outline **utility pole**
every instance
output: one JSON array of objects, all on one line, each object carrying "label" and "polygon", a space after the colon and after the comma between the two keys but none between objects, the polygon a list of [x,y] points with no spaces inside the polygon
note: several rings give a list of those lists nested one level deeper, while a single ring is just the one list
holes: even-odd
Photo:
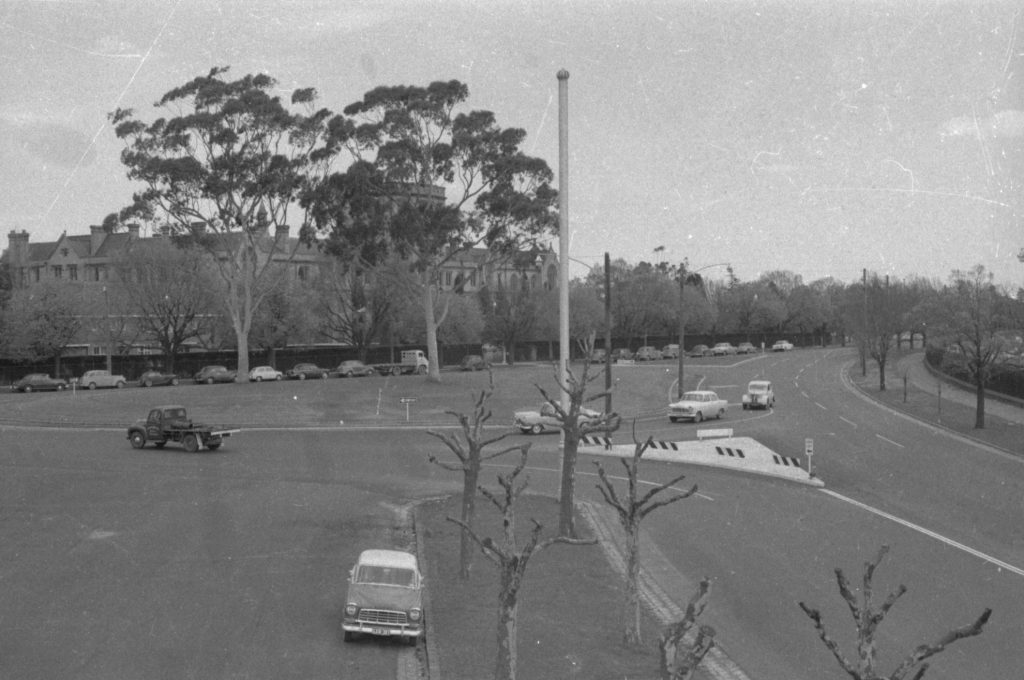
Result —
[{"label": "utility pole", "polygon": [[605,388],[606,392],[605,405],[605,414],[612,414],[612,362],[611,339],[611,286],[610,257],[609,253],[605,251],[604,258],[605,292],[604,298],[605,316]]},{"label": "utility pole", "polygon": [[684,343],[685,335],[685,303],[684,296],[686,277],[686,263],[684,259],[679,268],[679,293],[680,297],[679,310],[679,341],[678,364],[677,393],[677,399],[682,399],[684,391],[684,367],[685,347]]}]

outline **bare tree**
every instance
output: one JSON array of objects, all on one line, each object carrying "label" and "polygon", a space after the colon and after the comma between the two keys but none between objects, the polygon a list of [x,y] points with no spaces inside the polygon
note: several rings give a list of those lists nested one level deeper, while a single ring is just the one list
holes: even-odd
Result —
[{"label": "bare tree", "polygon": [[500,544],[490,537],[482,538],[460,520],[450,517],[446,518],[462,527],[480,547],[482,551],[499,569],[499,581],[497,635],[497,655],[494,680],[516,680],[518,595],[531,557],[554,544],[591,545],[596,543],[596,539],[581,539],[557,536],[541,540],[540,535],[544,527],[535,520],[526,545],[520,549],[517,545],[514,503],[528,485],[526,481],[517,486],[516,479],[525,467],[529,444],[519,446],[521,453],[520,461],[508,475],[498,475],[498,481],[502,489],[500,496],[480,486],[479,491],[494,504],[502,514],[504,531]]},{"label": "bare tree", "polygon": [[891,674],[882,677],[876,670],[877,651],[875,637],[876,630],[895,603],[908,590],[902,583],[896,590],[891,592],[877,609],[873,607],[873,578],[875,570],[888,551],[888,546],[883,545],[873,562],[866,562],[860,602],[841,568],[835,570],[839,590],[848,607],[857,627],[858,638],[857,643],[858,661],[854,663],[847,659],[825,629],[820,612],[800,601],[799,606],[813,622],[820,638],[846,673],[855,680],[903,680],[909,677],[913,680],[921,680],[929,666],[924,661],[942,651],[955,641],[980,634],[991,615],[992,610],[988,608],[971,624],[949,631],[932,643],[919,645],[899,663]]},{"label": "bare tree", "polygon": [[588,357],[584,362],[582,374],[578,378],[570,368],[566,370],[567,380],[563,381],[556,372],[555,378],[559,386],[569,397],[569,410],[565,410],[558,399],[550,395],[540,385],[535,385],[543,397],[554,409],[563,431],[563,454],[560,487],[560,505],[559,534],[568,537],[576,537],[574,497],[575,471],[580,437],[599,432],[608,433],[618,429],[621,420],[617,413],[602,413],[595,417],[582,417],[584,404],[604,399],[610,392],[605,390],[589,396],[585,393],[589,383],[601,374],[589,375],[590,362]]},{"label": "bare tree", "polygon": [[482,390],[477,398],[471,415],[450,410],[445,411],[456,418],[461,426],[462,436],[428,429],[429,434],[442,441],[458,459],[458,464],[439,460],[433,455],[429,456],[429,461],[447,470],[462,472],[463,485],[460,521],[467,528],[462,531],[460,546],[460,578],[468,579],[472,569],[473,544],[470,534],[475,522],[476,495],[482,463],[522,447],[514,446],[486,454],[483,449],[506,438],[510,431],[488,437],[483,429],[493,414],[487,404],[494,392],[493,373],[489,372],[489,386]]},{"label": "bare tree", "polygon": [[697,491],[697,484],[686,492],[661,500],[653,500],[657,495],[671,488],[687,476],[682,473],[670,481],[654,487],[638,500],[638,476],[640,460],[653,441],[651,437],[642,442],[636,441],[634,420],[634,454],[631,460],[619,459],[626,471],[627,495],[621,499],[601,463],[595,461],[600,481],[597,488],[607,503],[615,509],[626,537],[626,588],[623,613],[623,641],[628,646],[638,646],[642,644],[640,625],[641,615],[639,588],[640,559],[639,538],[642,519],[655,510],[691,496]]},{"label": "bare tree", "polygon": [[[711,626],[703,625],[697,626],[697,620],[704,610],[711,590],[710,580],[706,577],[700,581],[698,590],[688,603],[682,619],[667,626],[659,640],[659,666],[661,680],[690,680],[699,665],[708,652],[714,647],[714,639],[716,632]],[[691,634],[696,626],[696,631]]]}]

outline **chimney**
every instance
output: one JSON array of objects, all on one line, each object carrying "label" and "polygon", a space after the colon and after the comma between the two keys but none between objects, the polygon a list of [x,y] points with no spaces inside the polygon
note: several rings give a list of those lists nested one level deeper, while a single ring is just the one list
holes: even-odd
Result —
[{"label": "chimney", "polygon": [[90,225],[90,253],[95,256],[105,238],[106,233],[103,227],[98,225]]},{"label": "chimney", "polygon": [[131,240],[139,239],[139,232],[140,228],[137,223],[127,224],[128,233]]},{"label": "chimney", "polygon": [[158,229],[158,234],[163,237],[169,237],[171,232],[170,226],[166,224],[162,224]]},{"label": "chimney", "polygon": [[275,240],[281,241],[282,240],[287,240],[289,236],[289,232],[290,228],[287,224],[282,223],[277,225],[275,229]]}]

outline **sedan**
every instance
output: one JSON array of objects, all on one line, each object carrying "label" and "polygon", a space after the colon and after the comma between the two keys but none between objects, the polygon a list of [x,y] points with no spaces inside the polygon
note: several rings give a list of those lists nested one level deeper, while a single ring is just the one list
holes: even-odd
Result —
[{"label": "sedan", "polygon": [[174,374],[164,373],[157,370],[152,370],[144,372],[139,378],[137,383],[142,387],[163,386],[169,385],[176,386],[179,384],[179,377]]},{"label": "sedan", "polygon": [[66,389],[68,385],[64,380],[51,378],[48,374],[38,373],[33,374],[29,374],[25,376],[11,385],[11,390],[27,393],[35,391],[51,390],[56,391],[62,391]]},{"label": "sedan", "polygon": [[329,371],[314,364],[310,363],[299,363],[287,371],[287,378],[294,379],[304,380],[308,378],[318,378],[325,379],[328,377]]},{"label": "sedan", "polygon": [[216,365],[209,365],[201,368],[194,376],[195,383],[200,384],[225,383],[234,382],[237,375],[236,371],[230,370],[224,366]]},{"label": "sedan", "polygon": [[786,351],[792,350],[795,346],[787,340],[779,340],[774,343],[771,349],[773,352]]},{"label": "sedan", "polygon": [[687,352],[687,357],[699,358],[707,356],[710,351],[707,345],[703,344],[696,345]]},{"label": "sedan", "polygon": [[659,360],[662,359],[662,352],[653,346],[642,346],[637,351],[635,357],[637,361]]},{"label": "sedan", "polygon": [[662,357],[668,359],[675,359],[679,358],[680,348],[678,344],[668,344],[663,347],[661,351],[662,353]]},{"label": "sedan", "polygon": [[748,342],[742,342],[737,347],[737,354],[753,354],[757,352],[757,350],[753,344]]},{"label": "sedan", "polygon": [[668,411],[670,421],[674,423],[680,420],[688,420],[699,423],[708,418],[720,419],[724,416],[727,406],[727,401],[718,397],[716,392],[704,390],[685,392],[680,400],[670,404]]},{"label": "sedan", "polygon": [[250,382],[261,382],[265,380],[271,380],[278,381],[282,379],[284,374],[271,366],[257,366],[249,371],[248,378]]},{"label": "sedan", "polygon": [[473,354],[471,354],[463,357],[463,358],[460,364],[460,370],[465,371],[474,371],[486,369],[487,365],[482,356]]},{"label": "sedan", "polygon": [[[561,422],[558,418],[556,409],[550,402],[544,402],[537,411],[519,411],[515,412],[512,425],[523,433],[534,434],[539,434],[549,431],[555,431],[561,429]],[[594,420],[601,417],[601,413],[591,409],[581,408],[580,415],[580,420]]]},{"label": "sedan", "polygon": [[727,342],[716,343],[712,348],[710,352],[712,356],[722,356],[733,355],[737,353],[737,348]]},{"label": "sedan", "polygon": [[376,374],[375,369],[358,360],[348,360],[340,363],[335,372],[341,377],[357,377],[372,376]]},{"label": "sedan", "polygon": [[124,376],[119,374],[114,374],[106,370],[99,369],[95,370],[86,371],[78,381],[79,386],[93,390],[100,388],[115,388],[119,389],[124,388],[127,382]]},{"label": "sedan", "polygon": [[621,361],[627,361],[633,359],[633,355],[632,351],[627,348],[618,348],[613,350],[612,356],[612,360],[616,362]]}]

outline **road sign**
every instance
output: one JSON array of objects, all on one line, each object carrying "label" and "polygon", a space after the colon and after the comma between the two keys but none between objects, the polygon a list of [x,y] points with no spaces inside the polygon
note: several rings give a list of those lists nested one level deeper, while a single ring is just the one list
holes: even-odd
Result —
[{"label": "road sign", "polygon": [[406,404],[413,403],[417,401],[417,398],[409,397],[402,397],[404,398],[400,398],[400,403]]},{"label": "road sign", "polygon": [[813,439],[809,438],[805,438],[805,453],[808,457],[813,456]]}]

